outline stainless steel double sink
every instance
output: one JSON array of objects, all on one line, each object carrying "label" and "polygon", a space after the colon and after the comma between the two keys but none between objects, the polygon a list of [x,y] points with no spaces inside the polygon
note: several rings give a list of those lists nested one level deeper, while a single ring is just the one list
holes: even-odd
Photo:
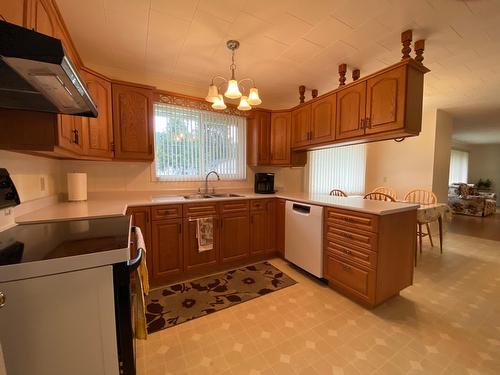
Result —
[{"label": "stainless steel double sink", "polygon": [[183,198],[187,200],[198,199],[202,199],[221,198],[222,198],[244,197],[244,196],[236,194],[230,193],[223,193],[217,194],[219,193],[216,193],[212,194],[198,194],[184,195]]}]

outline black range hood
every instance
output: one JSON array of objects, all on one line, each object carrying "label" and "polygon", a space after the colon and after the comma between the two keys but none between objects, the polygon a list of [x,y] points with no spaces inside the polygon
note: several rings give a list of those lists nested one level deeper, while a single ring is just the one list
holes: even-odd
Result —
[{"label": "black range hood", "polygon": [[0,108],[27,110],[57,113],[91,117],[97,117],[98,112],[95,104],[72,62],[65,52],[62,42],[58,39],[0,20]]}]

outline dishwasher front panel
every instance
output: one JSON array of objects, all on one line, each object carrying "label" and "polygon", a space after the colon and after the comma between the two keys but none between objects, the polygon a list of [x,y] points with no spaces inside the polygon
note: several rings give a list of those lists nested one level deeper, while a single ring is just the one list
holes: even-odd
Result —
[{"label": "dishwasher front panel", "polygon": [[310,205],[298,202],[286,201],[285,231],[285,258],[308,272],[318,277],[323,278],[323,206]]}]

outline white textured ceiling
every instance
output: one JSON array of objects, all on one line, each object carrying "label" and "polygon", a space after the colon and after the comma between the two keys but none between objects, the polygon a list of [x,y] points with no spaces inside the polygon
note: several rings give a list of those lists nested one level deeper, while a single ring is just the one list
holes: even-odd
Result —
[{"label": "white textured ceiling", "polygon": [[414,29],[414,40],[426,38],[425,64],[432,72],[426,75],[425,104],[446,110],[456,118],[466,117],[472,113],[486,115],[485,123],[500,123],[497,115],[500,111],[500,1],[493,0],[286,0],[56,0],[85,64],[114,78],[150,83],[160,88],[203,97],[212,75],[229,73],[230,54],[225,45],[227,39],[238,39],[242,44],[236,55],[237,79],[249,76],[255,79],[266,108],[283,108],[298,104],[298,84],[319,89],[320,94],[338,86],[337,66],[341,63],[360,68],[362,76],[399,61],[401,55],[400,32],[409,28]]}]

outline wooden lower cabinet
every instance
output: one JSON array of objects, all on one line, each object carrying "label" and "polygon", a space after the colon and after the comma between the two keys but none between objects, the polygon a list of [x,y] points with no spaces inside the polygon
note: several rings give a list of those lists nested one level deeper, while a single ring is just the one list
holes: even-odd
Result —
[{"label": "wooden lower cabinet", "polygon": [[253,200],[250,215],[250,255],[256,255],[263,254],[275,251],[275,219],[274,217],[275,213],[274,199]]},{"label": "wooden lower cabinet", "polygon": [[152,222],[152,247],[150,251],[152,252],[152,262],[151,266],[153,279],[156,280],[183,273],[183,228],[182,218],[177,219],[160,220]]},{"label": "wooden lower cabinet", "polygon": [[184,270],[187,272],[194,272],[203,270],[217,265],[218,261],[218,250],[219,246],[218,235],[219,232],[218,227],[218,218],[214,218],[214,245],[213,250],[199,251],[197,235],[197,223],[195,219],[184,218]]},{"label": "wooden lower cabinet", "polygon": [[403,289],[411,285],[413,280],[415,246],[416,210],[385,215],[373,215],[335,208],[326,208],[324,212],[324,276],[328,281],[331,287],[366,305],[373,307],[398,294]]},{"label": "wooden lower cabinet", "polygon": [[248,211],[240,213],[233,213],[221,216],[220,245],[220,261],[222,264],[227,263],[231,263],[236,261],[243,260],[249,257],[249,216]]}]

